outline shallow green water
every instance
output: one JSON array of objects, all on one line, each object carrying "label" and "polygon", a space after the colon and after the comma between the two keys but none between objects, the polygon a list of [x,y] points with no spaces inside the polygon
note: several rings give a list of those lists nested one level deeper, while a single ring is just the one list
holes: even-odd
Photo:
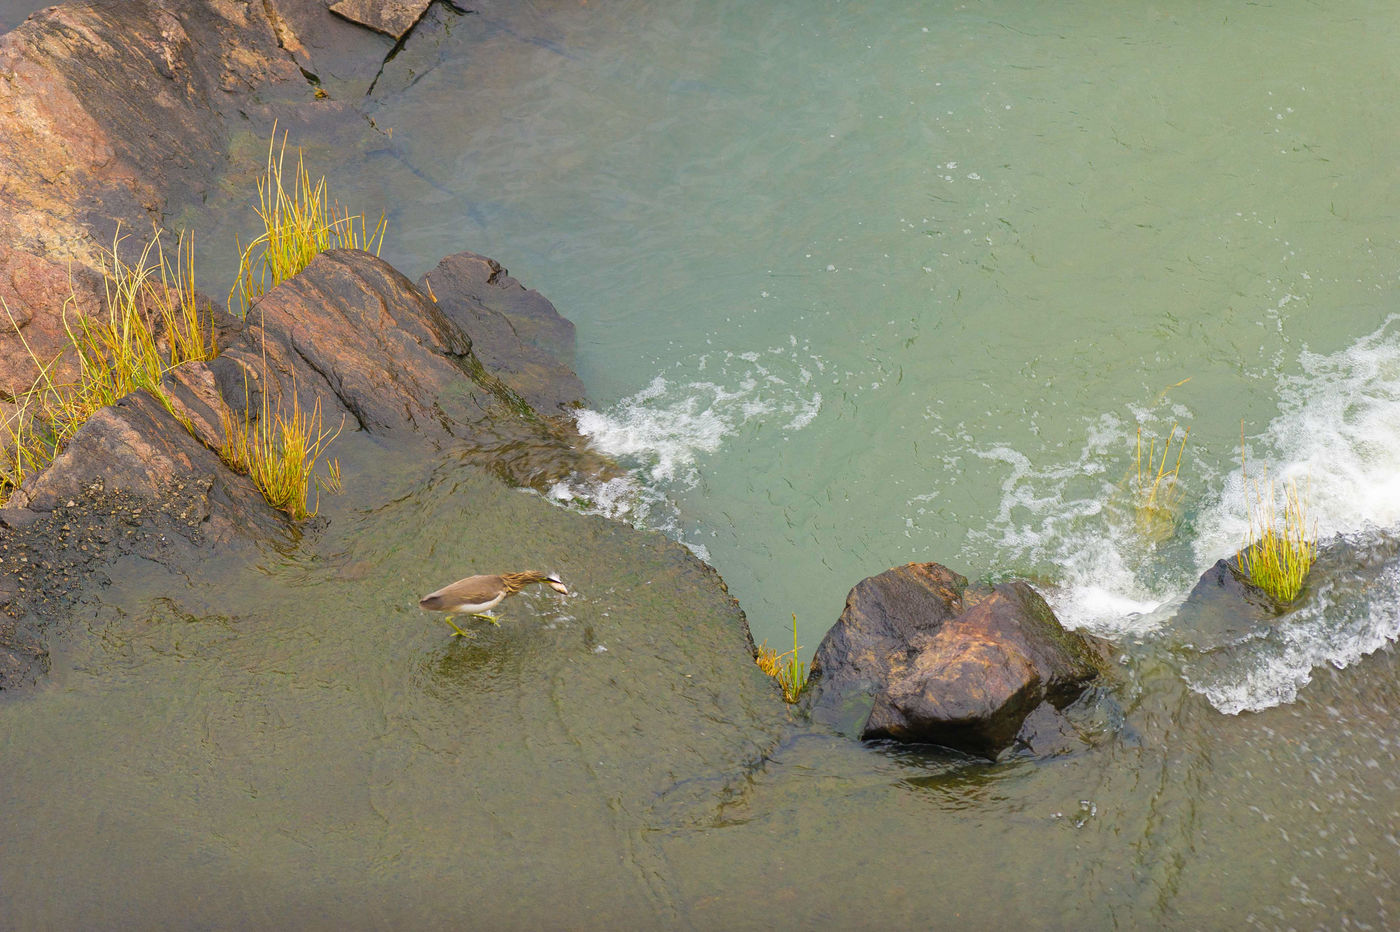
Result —
[{"label": "shallow green water", "polygon": [[[414,271],[461,245],[494,255],[579,324],[578,368],[597,408],[581,421],[599,445],[636,463],[645,491],[629,504],[707,554],[743,601],[758,637],[777,641],[794,611],[810,651],[857,579],[908,559],[937,559],[970,574],[1033,573],[1062,588],[1055,603],[1067,620],[1115,635],[1144,626],[1128,616],[1179,597],[1207,564],[1239,547],[1247,514],[1238,469],[1242,432],[1256,470],[1309,475],[1323,534],[1396,524],[1394,436],[1397,342],[1385,324],[1395,309],[1397,242],[1393,156],[1399,127],[1385,102],[1400,26],[1385,3],[1193,6],[1183,4],[822,4],[749,6],[706,3],[671,10],[631,4],[447,17],[386,67],[370,106],[383,148],[343,184],[356,204],[387,204],[395,234],[385,255]],[[1184,468],[1184,526],[1174,540],[1145,554],[1120,515],[1138,427],[1160,442],[1178,422],[1192,431]]]},{"label": "shallow green water", "polygon": [[[389,504],[365,513],[338,502],[329,531],[285,557],[259,556],[200,593],[137,571],[85,609],[48,685],[0,708],[5,753],[0,897],[17,926],[132,924],[475,926],[973,926],[1214,928],[1394,925],[1400,901],[1397,653],[1399,586],[1392,572],[1357,595],[1329,585],[1267,636],[1187,647],[1170,610],[1204,567],[1237,547],[1245,516],[1238,461],[1242,428],[1252,464],[1307,476],[1322,533],[1370,533],[1400,524],[1400,335],[1393,321],[1398,263],[1395,76],[1400,20],[1389,3],[1322,4],[559,4],[435,18],[385,70],[369,108],[382,135],[301,115],[308,155],[348,203],[390,213],[385,255],[412,276],[459,248],[493,255],[578,324],[577,366],[594,403],[582,426],[636,469],[631,487],[577,490],[701,548],[747,609],[756,638],[782,643],[793,612],[809,654],[857,580],[905,560],[937,559],[966,574],[1017,572],[1043,577],[1063,618],[1124,643],[1122,718],[1099,723],[1095,750],[1054,761],[969,765],[937,756],[885,752],[784,724],[781,709],[754,706],[647,718],[645,692],[618,700],[593,664],[661,676],[668,665],[611,620],[665,608],[635,575],[510,534],[512,498],[442,464],[405,468]],[[460,565],[452,543],[470,540],[473,564],[551,557],[587,599],[555,605],[542,595],[485,651],[451,649],[411,600]],[[1160,439],[1175,422],[1190,426],[1182,528],[1155,550],[1134,539],[1120,504],[1138,426]],[[651,759],[646,744],[661,734],[693,736]],[[237,221],[217,220],[204,243],[230,238]]]}]

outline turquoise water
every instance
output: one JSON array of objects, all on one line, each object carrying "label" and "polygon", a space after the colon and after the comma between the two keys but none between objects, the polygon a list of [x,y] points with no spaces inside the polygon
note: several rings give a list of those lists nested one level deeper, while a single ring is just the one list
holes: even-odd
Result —
[{"label": "turquoise water", "polygon": [[[1204,567],[1237,548],[1247,527],[1239,441],[1259,474],[1310,476],[1315,516],[1325,534],[1396,523],[1395,448],[1340,423],[1347,406],[1370,406],[1372,431],[1395,417],[1397,232],[1393,157],[1398,125],[1386,103],[1399,27],[1387,4],[1336,5],[958,4],[614,4],[443,18],[387,67],[368,109],[385,136],[369,171],[340,179],[358,204],[389,204],[392,260],[415,270],[461,246],[494,255],[579,324],[578,367],[594,403],[580,423],[599,445],[634,464],[641,490],[610,490],[613,509],[670,530],[716,564],[746,607],[757,636],[778,642],[793,612],[810,652],[858,579],[907,560],[936,559],[970,575],[1029,573],[1053,586],[1064,620],[1114,636],[1153,626],[1139,617],[1180,597]],[[1137,432],[1160,443],[1177,423],[1192,430],[1183,463],[1183,525],[1174,539],[1146,551],[1122,518],[1122,482],[1134,465]]]},{"label": "turquoise water", "polygon": [[[461,248],[494,256],[578,324],[577,366],[592,397],[579,426],[632,468],[628,482],[555,491],[680,538],[721,570],[761,640],[785,644],[793,612],[809,655],[857,580],[905,560],[937,559],[968,575],[1032,574],[1066,621],[1121,645],[1120,685],[1081,721],[1092,749],[1044,761],[967,762],[947,755],[867,746],[805,726],[724,661],[722,631],[703,657],[681,658],[647,623],[680,612],[665,583],[677,565],[647,562],[597,520],[576,552],[577,516],[485,481],[455,460],[403,463],[355,437],[338,441],[352,477],[384,460],[371,492],[328,502],[329,527],[286,549],[240,556],[197,583],[134,564],[80,605],[45,684],[0,709],[0,786],[0,924],[26,928],[116,926],[641,927],[1393,927],[1400,904],[1397,833],[1400,580],[1392,569],[1328,579],[1276,625],[1231,642],[1194,644],[1173,610],[1202,570],[1240,544],[1249,502],[1239,465],[1304,482],[1320,532],[1372,539],[1400,525],[1400,342],[1394,87],[1400,20],[1386,3],[1327,4],[559,3],[430,15],[366,100],[354,67],[324,69],[333,97],[367,107],[376,126],[309,106],[282,119],[344,202],[389,214],[385,256],[413,277]],[[577,596],[529,595],[477,644],[456,646],[412,601],[459,572],[538,561],[563,570]],[[1175,424],[1188,428],[1179,527],[1155,546],[1135,534],[1124,490],[1139,429],[1160,443]],[[211,280],[226,276],[234,229],[246,236],[246,179],[229,178],[227,203],[191,209]],[[267,126],[237,142],[255,163]]]}]

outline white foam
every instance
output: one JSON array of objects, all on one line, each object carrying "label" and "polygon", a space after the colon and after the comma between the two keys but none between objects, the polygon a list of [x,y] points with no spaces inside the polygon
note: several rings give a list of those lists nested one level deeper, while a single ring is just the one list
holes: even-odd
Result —
[{"label": "white foam", "polygon": [[1340,669],[1349,666],[1400,636],[1400,568],[1391,567],[1383,574],[1363,604],[1339,604],[1324,595],[1313,604],[1281,617],[1265,638],[1249,642],[1244,649],[1225,651],[1226,662],[1187,672],[1187,683],[1225,714],[1259,710],[1294,701],[1320,664],[1329,663]]},{"label": "white foam", "polygon": [[[1285,378],[1278,389],[1280,412],[1257,442],[1266,453],[1248,464],[1252,478],[1266,474],[1283,482],[1293,480],[1306,491],[1309,515],[1317,520],[1320,537],[1372,527],[1400,526],[1400,317],[1392,317],[1380,328],[1341,352],[1325,356],[1306,352],[1300,357],[1301,374]],[[1231,551],[1246,533],[1249,498],[1239,469],[1227,477],[1218,509],[1206,516],[1196,550],[1203,560]]]},{"label": "white foam", "polygon": [[602,412],[585,410],[577,415],[578,429],[596,449],[642,472],[654,483],[692,486],[698,481],[697,460],[719,449],[724,439],[752,423],[773,423],[785,430],[798,430],[810,424],[821,410],[822,395],[812,388],[811,368],[823,368],[793,337],[788,346],[760,352],[722,353],[717,360],[706,356],[677,367],[686,372],[702,371],[715,364],[719,370],[718,380],[672,380],[658,374],[647,387]]},{"label": "white foam", "polygon": [[[1304,352],[1300,358],[1301,374],[1283,379],[1278,392],[1280,412],[1256,443],[1265,453],[1254,455],[1248,466],[1252,478],[1265,474],[1282,481],[1295,481],[1306,493],[1309,519],[1316,521],[1320,539],[1371,529],[1393,529],[1400,525],[1400,317],[1392,316],[1378,330],[1330,356]],[[1273,638],[1238,657],[1236,667],[1193,676],[1191,684],[1223,712],[1256,710],[1294,700],[1315,667],[1325,662],[1344,667],[1400,636],[1400,616],[1392,606],[1397,594],[1394,576],[1386,576],[1390,584],[1371,593],[1366,603],[1340,605],[1318,592],[1314,606],[1285,615],[1271,633]],[[1238,469],[1224,481],[1218,504],[1203,514],[1195,552],[1203,565],[1232,552],[1248,532],[1247,517],[1253,496]]]},{"label": "white foam", "polygon": [[[993,548],[1004,563],[1054,567],[1058,587],[1046,595],[1063,623],[1111,637],[1158,634],[1170,637],[1172,614],[1205,567],[1233,553],[1248,534],[1251,498],[1242,469],[1214,477],[1203,462],[1192,461],[1192,487],[1218,489],[1200,508],[1186,559],[1175,566],[1155,560],[1114,502],[1123,496],[1115,481],[1123,450],[1131,447],[1138,424],[1162,437],[1170,421],[1133,408],[1131,420],[1106,414],[1090,425],[1076,461],[1037,468],[1025,454],[1001,444],[975,452],[982,458],[1008,467],[997,515],[986,531],[973,532],[970,539]],[[1280,413],[1250,444],[1248,466],[1251,481],[1262,476],[1296,481],[1303,489],[1320,538],[1400,528],[1400,317],[1391,317],[1380,329],[1334,355],[1302,353],[1299,374],[1281,379],[1278,391]],[[1293,701],[1319,664],[1348,665],[1400,636],[1400,572],[1389,570],[1362,598],[1340,597],[1322,580],[1307,603],[1238,644],[1216,645],[1188,663],[1187,682],[1223,712],[1236,713]],[[1191,411],[1177,407],[1168,413],[1173,420],[1189,423]]]},{"label": "white foam", "polygon": [[[1165,436],[1171,422],[1161,423],[1148,412],[1138,411],[1132,421],[1107,413],[1086,427],[1086,439],[1074,461],[1038,468],[1022,453],[1003,445],[972,451],[979,457],[1009,466],[997,514],[985,530],[974,530],[969,538],[996,551],[1001,564],[1054,567],[1057,585],[1045,595],[1064,626],[1111,637],[1146,634],[1157,629],[1170,617],[1159,609],[1179,597],[1180,588],[1195,578],[1176,567],[1155,565],[1120,507],[1113,505],[1122,498],[1123,449],[1131,449],[1139,423]],[[1170,413],[1179,420],[1189,419],[1189,412],[1178,409]]]},{"label": "white foam", "polygon": [[769,426],[789,432],[807,428],[821,412],[822,394],[814,389],[813,371],[822,372],[826,366],[794,335],[786,345],[759,351],[713,353],[680,362],[674,370],[685,373],[706,372],[714,377],[703,380],[658,375],[640,391],[604,411],[582,410],[576,415],[577,427],[593,447],[629,469],[628,476],[605,483],[556,483],[550,497],[588,511],[665,531],[706,559],[704,547],[686,539],[672,494],[698,485],[702,460],[720,450],[725,440],[750,427]]}]

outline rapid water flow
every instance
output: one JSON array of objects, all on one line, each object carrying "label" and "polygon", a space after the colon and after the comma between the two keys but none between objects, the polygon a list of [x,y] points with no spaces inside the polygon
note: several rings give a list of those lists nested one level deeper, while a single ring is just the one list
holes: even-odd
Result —
[{"label": "rapid water flow", "polygon": [[[146,906],[122,921],[407,925],[504,925],[754,927],[774,925],[972,927],[1384,927],[1399,922],[1400,688],[1400,576],[1333,579],[1273,628],[1204,644],[1174,626],[1175,610],[1205,568],[1238,549],[1248,528],[1249,475],[1299,480],[1321,533],[1380,547],[1400,526],[1400,114],[1393,105],[1400,18],[1391,2],[1280,3],[705,2],[621,3],[491,4],[464,16],[438,4],[365,99],[374,132],[308,111],[283,121],[343,202],[389,215],[384,257],[413,277],[462,248],[493,256],[578,325],[576,366],[591,396],[578,427],[631,471],[605,488],[556,487],[555,498],[671,533],[716,566],[744,607],[756,639],[785,645],[792,614],[808,657],[859,579],[908,560],[937,560],[969,576],[1034,578],[1065,622],[1120,644],[1123,682],[1091,752],[987,767],[805,732],[678,774],[612,774],[596,750],[627,737],[589,732],[645,650],[602,620],[610,592],[541,614],[495,652],[450,653],[410,609],[424,555],[444,574],[460,538],[480,557],[518,554],[523,543],[461,503],[509,516],[510,498],[437,470],[413,477],[382,510],[335,504],[329,534],[294,557],[267,555],[227,602],[194,593],[181,610],[128,591],[110,598],[142,632],[133,641],[88,605],[48,687],[3,710],[7,760],[0,866],[62,865],[27,883],[26,927],[91,923],[114,894]],[[1138,435],[1159,445],[1188,426],[1176,528],[1154,544],[1135,529],[1128,494]],[[230,184],[229,202],[190,210],[207,250],[245,234],[247,187]],[[573,674],[619,662],[594,692],[567,693]],[[321,76],[335,95],[364,94],[349,66]],[[126,749],[164,732],[185,743],[148,759]],[[541,671],[544,646],[577,643],[578,652]],[[135,850],[159,854],[123,875],[110,862]],[[191,883],[152,914],[166,875]],[[675,802],[715,785],[714,806]],[[268,127],[239,143],[255,154]]]},{"label": "rapid water flow", "polygon": [[[635,467],[635,489],[557,490],[674,533],[717,566],[747,609],[757,638],[780,642],[793,612],[810,653],[856,580],[903,561],[935,559],[971,576],[1024,574],[1045,580],[1065,621],[1109,636],[1142,634],[1215,560],[1239,549],[1249,525],[1240,444],[1260,475],[1304,477],[1323,534],[1392,527],[1400,507],[1395,430],[1397,234],[1391,169],[1396,123],[1383,101],[1398,24],[1386,5],[1236,7],[1070,4],[704,4],[661,10],[632,5],[445,18],[435,41],[390,63],[377,89],[373,117],[387,135],[373,178],[358,179],[358,203],[391,205],[394,257],[415,269],[462,243],[493,255],[556,302],[580,327],[578,366],[594,402],[579,424],[598,446]],[[1172,539],[1147,549],[1123,514],[1138,433],[1160,445],[1175,424],[1192,429],[1181,467],[1182,523]],[[1324,660],[1354,660],[1400,630],[1385,610],[1373,637],[1301,653],[1277,675],[1297,681]],[[1290,695],[1270,680],[1228,708],[1262,708]]]}]

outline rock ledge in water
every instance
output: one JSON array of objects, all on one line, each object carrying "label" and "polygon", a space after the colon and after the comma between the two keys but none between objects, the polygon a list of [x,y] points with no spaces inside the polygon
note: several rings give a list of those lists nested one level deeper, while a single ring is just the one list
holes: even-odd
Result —
[{"label": "rock ledge in water", "polygon": [[330,5],[329,9],[341,17],[387,35],[396,40],[400,39],[413,27],[432,4],[432,0],[340,0]]},{"label": "rock ledge in water", "polygon": [[[1049,725],[1062,720],[1059,710],[1076,700],[1103,670],[1103,661],[1086,637],[1064,630],[1044,600],[1024,581],[1001,584],[973,603],[965,578],[936,563],[910,564],[866,579],[851,590],[844,613],[824,639],[814,659],[813,716],[849,730],[864,709],[870,708],[859,736],[940,745],[992,757],[1015,742],[1029,720],[1038,736],[1057,731]],[[1041,741],[1026,741],[1033,751]]]}]

